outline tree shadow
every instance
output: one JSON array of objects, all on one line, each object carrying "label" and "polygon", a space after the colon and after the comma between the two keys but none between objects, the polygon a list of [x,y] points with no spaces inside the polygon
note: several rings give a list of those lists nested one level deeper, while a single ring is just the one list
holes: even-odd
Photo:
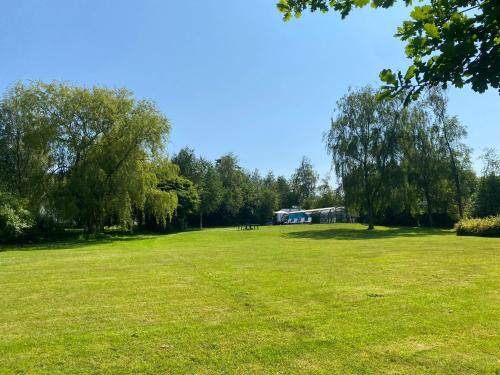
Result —
[{"label": "tree shadow", "polygon": [[116,233],[114,234],[103,234],[98,236],[97,238],[87,239],[80,236],[72,235],[67,235],[56,238],[52,238],[33,243],[12,243],[0,244],[0,252],[27,251],[54,250],[60,250],[71,249],[101,245],[119,242],[123,242],[147,240],[158,236],[158,234],[147,234],[143,233],[133,234]]},{"label": "tree shadow", "polygon": [[345,228],[346,227],[337,227],[319,230],[304,230],[284,233],[283,236],[290,239],[303,239],[326,240],[332,239],[341,240],[371,240],[404,237],[422,237],[426,236],[450,234],[450,230],[446,229],[409,227],[384,227],[384,229],[379,229],[375,228],[374,230]]}]

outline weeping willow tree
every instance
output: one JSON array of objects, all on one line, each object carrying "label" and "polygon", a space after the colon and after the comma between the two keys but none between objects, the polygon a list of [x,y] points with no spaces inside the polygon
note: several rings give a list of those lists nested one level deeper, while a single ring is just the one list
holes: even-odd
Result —
[{"label": "weeping willow tree", "polygon": [[369,229],[374,229],[375,211],[384,205],[383,188],[389,185],[388,181],[397,166],[399,154],[399,134],[406,117],[406,112],[403,108],[403,101],[399,98],[381,101],[376,100],[376,92],[368,86],[348,93],[337,102],[336,113],[336,118],[332,119],[330,129],[325,135],[325,141],[327,150],[332,157],[332,163],[336,173],[341,179],[347,202],[353,207],[357,207],[366,214]]},{"label": "weeping willow tree", "polygon": [[151,101],[134,99],[131,92],[123,89],[87,88],[72,86],[67,84],[35,82],[27,85],[19,84],[12,88],[2,100],[0,108],[0,141],[3,147],[0,162],[1,179],[5,189],[31,202],[31,208],[38,217],[47,217],[56,222],[81,226],[89,233],[97,233],[106,225],[119,225],[128,229],[145,214],[152,215],[159,224],[165,225],[172,216],[177,205],[176,193],[158,189],[159,179],[154,167],[163,159],[164,145],[170,130],[170,124]]}]

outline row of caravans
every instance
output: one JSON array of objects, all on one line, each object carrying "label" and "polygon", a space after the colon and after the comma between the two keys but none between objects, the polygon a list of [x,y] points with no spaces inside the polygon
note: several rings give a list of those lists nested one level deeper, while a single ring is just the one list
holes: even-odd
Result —
[{"label": "row of caravans", "polygon": [[275,224],[291,224],[324,223],[328,223],[345,222],[349,221],[349,218],[344,207],[326,207],[324,208],[320,208],[304,210],[300,209],[282,209],[275,212]]}]

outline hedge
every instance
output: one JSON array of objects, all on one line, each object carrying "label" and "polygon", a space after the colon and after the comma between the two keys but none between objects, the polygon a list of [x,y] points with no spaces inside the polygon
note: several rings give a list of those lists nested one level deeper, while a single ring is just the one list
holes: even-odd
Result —
[{"label": "hedge", "polygon": [[455,226],[456,231],[457,235],[479,236],[496,237],[500,237],[500,215],[496,216],[492,216],[483,218],[467,219],[463,219],[458,222]]}]

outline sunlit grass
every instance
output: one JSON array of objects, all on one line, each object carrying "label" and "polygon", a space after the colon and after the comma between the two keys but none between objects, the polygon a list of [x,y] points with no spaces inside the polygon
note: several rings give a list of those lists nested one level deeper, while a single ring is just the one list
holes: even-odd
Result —
[{"label": "sunlit grass", "polygon": [[378,228],[370,233],[358,224],[265,227],[254,231],[218,229],[161,236],[119,236],[113,239],[1,248],[0,257],[0,373],[44,373],[48,374],[127,373],[350,373],[371,374],[403,373],[494,374],[500,371],[500,238],[458,237],[450,231],[406,228]]}]

